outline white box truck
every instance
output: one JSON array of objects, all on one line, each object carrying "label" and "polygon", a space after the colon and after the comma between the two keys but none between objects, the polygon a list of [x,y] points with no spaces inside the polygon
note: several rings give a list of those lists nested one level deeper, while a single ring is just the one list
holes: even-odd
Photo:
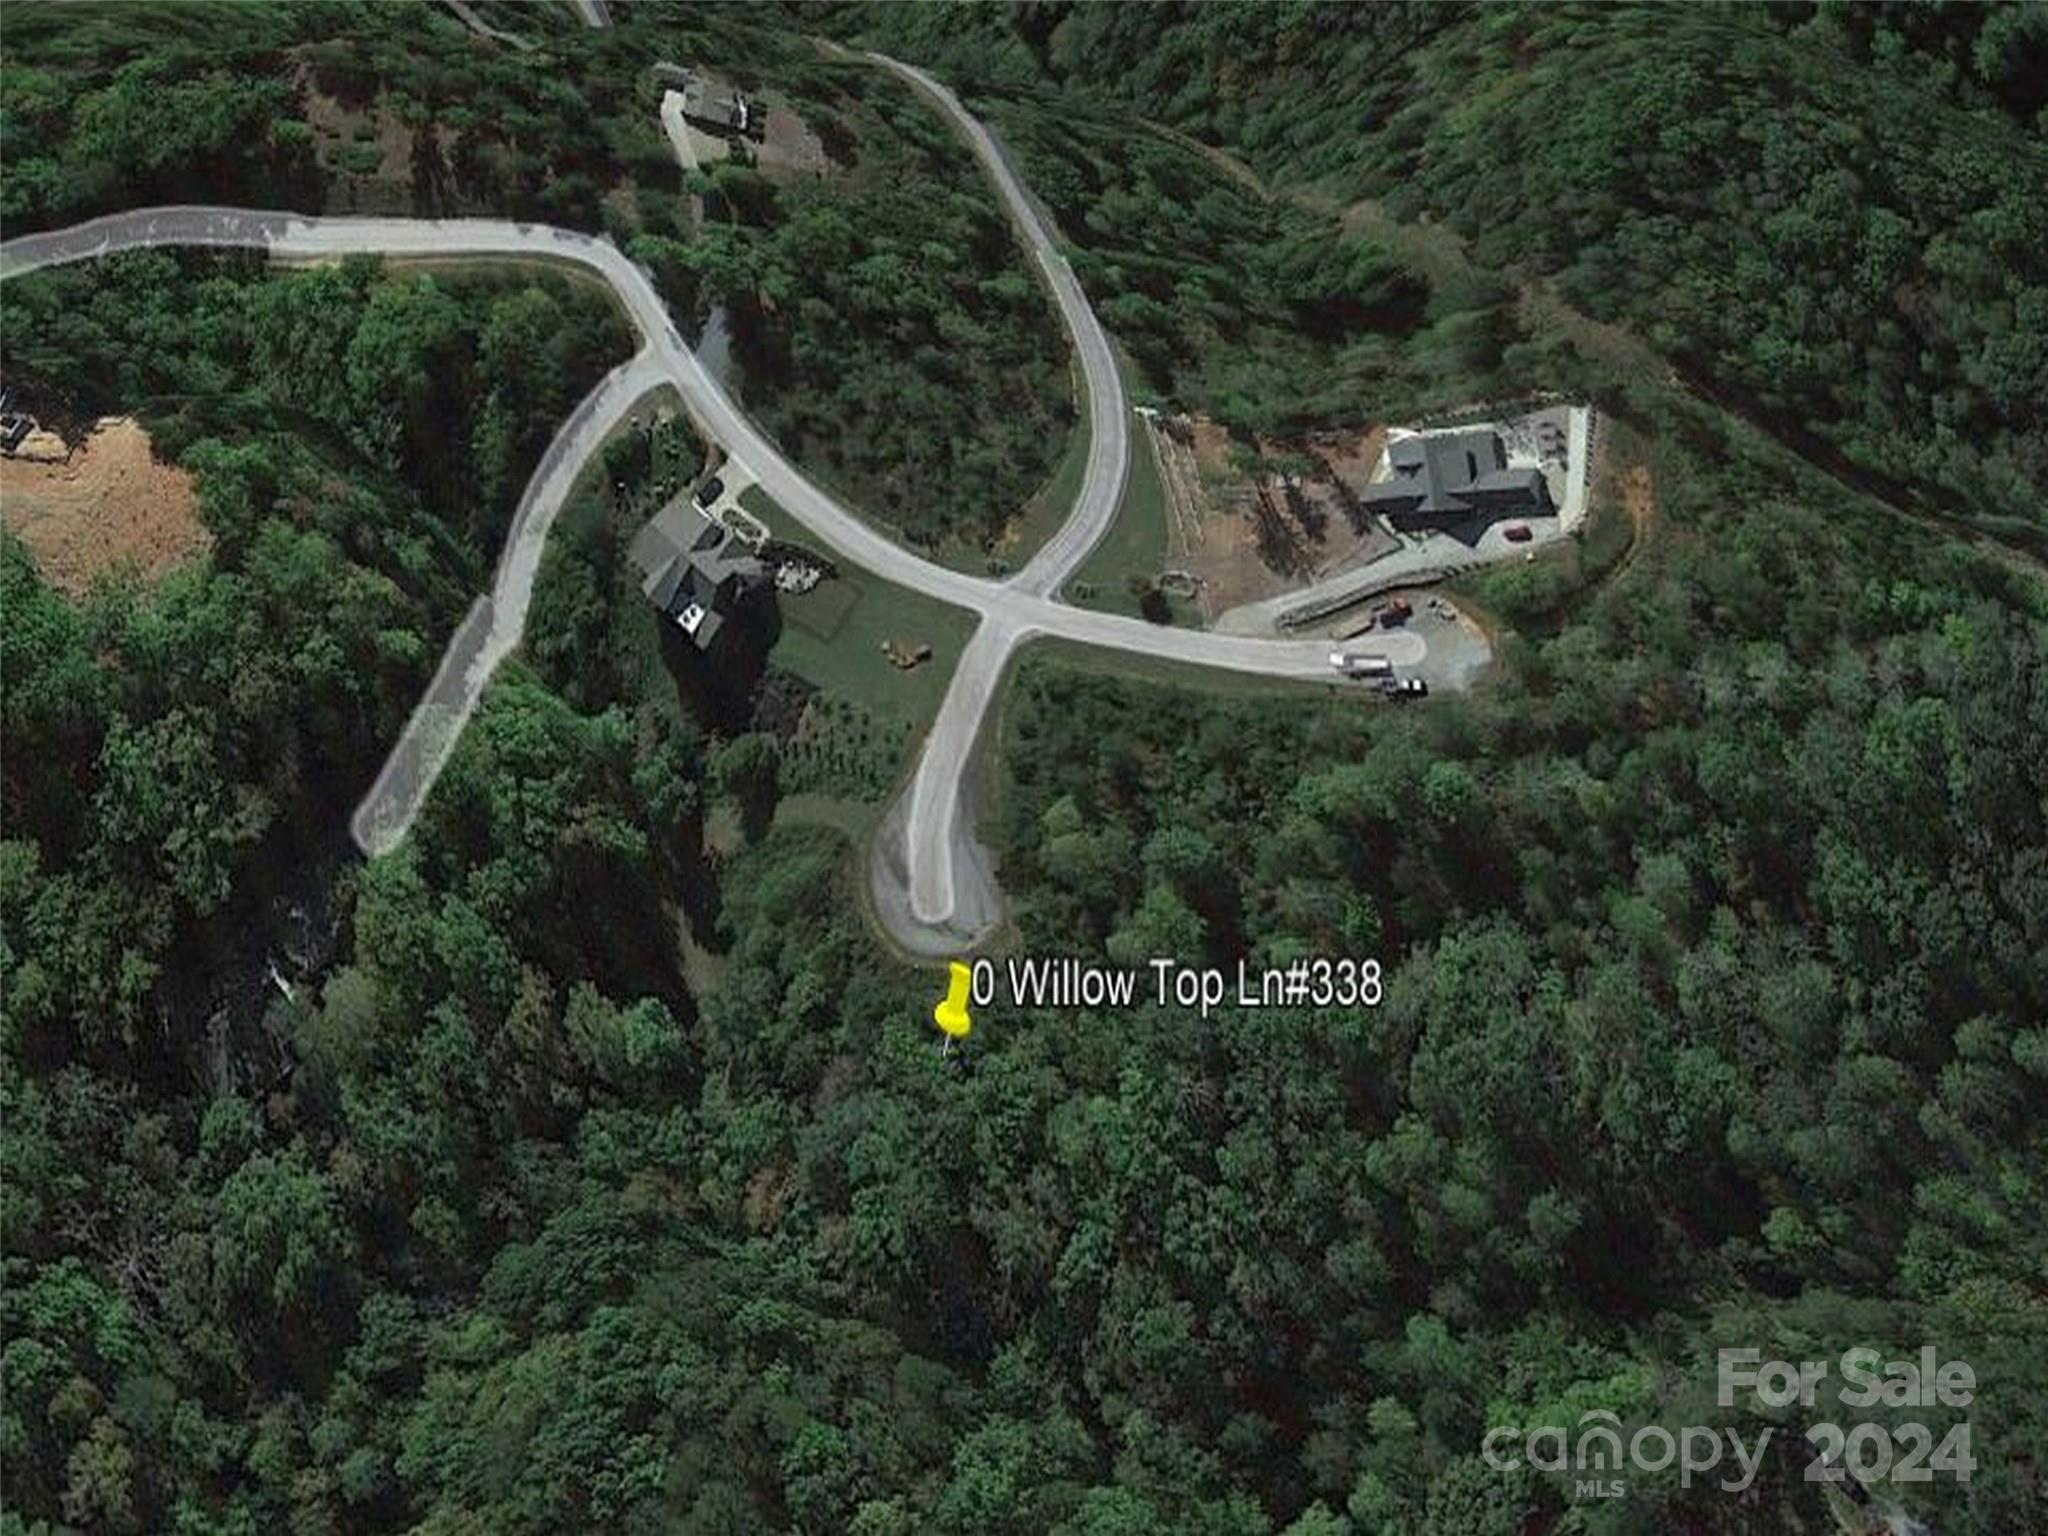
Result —
[{"label": "white box truck", "polygon": [[1330,666],[1345,677],[1360,678],[1384,678],[1393,676],[1393,664],[1389,658],[1379,653],[1349,651],[1337,651],[1330,654]]}]

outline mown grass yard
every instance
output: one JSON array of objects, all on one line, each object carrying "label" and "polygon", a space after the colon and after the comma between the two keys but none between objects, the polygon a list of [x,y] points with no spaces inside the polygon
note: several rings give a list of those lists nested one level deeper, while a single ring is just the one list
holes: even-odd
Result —
[{"label": "mown grass yard", "polygon": [[[770,659],[822,689],[855,700],[879,716],[901,721],[920,733],[935,715],[959,656],[977,621],[971,613],[882,580],[845,566],[805,595],[776,594],[783,625]],[[741,496],[742,506],[765,523],[777,538],[811,544],[805,530],[756,488]],[[931,645],[931,658],[908,670],[893,666],[883,648],[889,641],[908,646]]]}]

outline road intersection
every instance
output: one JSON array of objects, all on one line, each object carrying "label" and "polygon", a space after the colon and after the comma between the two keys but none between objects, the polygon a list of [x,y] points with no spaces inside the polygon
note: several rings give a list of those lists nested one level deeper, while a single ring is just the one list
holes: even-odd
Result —
[{"label": "road intersection", "polygon": [[[1128,463],[1130,419],[1112,349],[1069,266],[996,140],[945,88],[914,68],[876,57],[927,94],[956,122],[990,175],[1045,276],[1076,349],[1088,395],[1091,441],[1081,489],[1065,524],[1007,581],[978,578],[929,562],[887,539],[791,464],[686,347],[648,273],[606,239],[542,225],[506,221],[314,216],[223,207],[185,206],[142,209],[8,241],[0,249],[0,278],[144,247],[254,248],[276,259],[327,260],[360,253],[423,259],[494,255],[574,264],[606,281],[643,340],[635,357],[602,380],[550,446],[521,501],[492,589],[462,626],[426,697],[351,826],[368,853],[383,852],[402,837],[498,661],[518,645],[545,535],[586,458],[652,389],[672,385],[701,430],[755,476],[763,491],[839,557],[884,579],[975,612],[981,622],[962,655],[909,783],[885,818],[870,862],[877,915],[898,944],[923,954],[949,954],[976,943],[1001,920],[1001,898],[963,801],[970,759],[1011,656],[1032,637],[1051,636],[1112,650],[1281,679],[1331,681],[1328,642],[1235,636],[1166,627],[1067,605],[1056,596],[1114,520]],[[1416,634],[1376,636],[1372,647],[1406,670],[1424,664],[1428,645]]]}]

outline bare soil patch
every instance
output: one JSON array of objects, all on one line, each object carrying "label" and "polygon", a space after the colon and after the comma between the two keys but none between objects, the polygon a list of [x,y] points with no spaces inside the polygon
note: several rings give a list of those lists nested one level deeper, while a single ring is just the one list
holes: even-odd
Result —
[{"label": "bare soil patch", "polygon": [[409,180],[414,146],[414,132],[394,113],[383,109],[381,98],[373,111],[354,110],[310,85],[310,71],[304,71],[304,115],[315,134],[316,152],[327,169],[370,179]]},{"label": "bare soil patch", "polygon": [[1627,471],[1622,480],[1623,503],[1639,542],[1647,535],[1656,515],[1656,502],[1652,477],[1647,464],[1635,464]]},{"label": "bare soil patch", "polygon": [[1233,441],[1230,432],[1219,423],[1205,416],[1191,417],[1192,446],[1198,466],[1205,478],[1221,478],[1234,474]]},{"label": "bare soil patch", "polygon": [[786,1164],[769,1164],[759,1168],[747,1183],[743,1202],[744,1218],[750,1230],[757,1234],[772,1231],[779,1225],[785,1206],[797,1187],[798,1180],[793,1166]]},{"label": "bare soil patch", "polygon": [[1319,434],[1311,439],[1312,448],[1329,468],[1334,478],[1354,495],[1360,493],[1370,481],[1385,448],[1387,433],[1384,425],[1374,424],[1359,432]]},{"label": "bare soil patch", "polygon": [[385,94],[355,104],[320,89],[313,66],[302,58],[297,70],[304,119],[313,130],[316,158],[335,179],[329,206],[340,210],[375,212],[448,211],[460,203],[450,166],[459,132],[447,124],[408,125]]},{"label": "bare soil patch", "polygon": [[1631,537],[1628,547],[1607,573],[1610,582],[1631,567],[1647,546],[1648,538],[1657,516],[1655,489],[1652,471],[1646,463],[1638,462],[1629,467],[1619,479],[1619,488],[1622,505],[1630,523]]},{"label": "bare soil patch", "polygon": [[1385,427],[1374,423],[1354,430],[1321,432],[1297,441],[1257,440],[1249,453],[1219,423],[1196,416],[1183,434],[1199,484],[1196,506],[1198,531],[1182,563],[1198,579],[1201,604],[1209,620],[1229,608],[1308,585],[1338,569],[1370,558],[1393,542],[1372,523],[1353,520],[1356,494],[1369,480],[1385,440]]},{"label": "bare soil patch", "polygon": [[821,139],[798,114],[779,102],[764,102],[761,137],[754,147],[755,162],[765,175],[787,179],[826,174],[835,167]]},{"label": "bare soil patch", "polygon": [[155,460],[147,433],[133,418],[103,418],[91,433],[64,461],[45,463],[0,458],[0,520],[24,541],[48,581],[71,596],[80,596],[103,571],[126,566],[153,580],[210,545],[212,539],[198,519],[191,477],[182,468]]}]

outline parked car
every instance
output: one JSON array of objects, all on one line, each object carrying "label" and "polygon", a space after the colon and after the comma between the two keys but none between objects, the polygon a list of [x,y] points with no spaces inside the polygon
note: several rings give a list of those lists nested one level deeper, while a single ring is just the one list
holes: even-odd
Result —
[{"label": "parked car", "polygon": [[1504,536],[1508,542],[1525,543],[1531,541],[1532,533],[1529,527],[1523,523],[1514,523],[1508,525],[1504,530]]},{"label": "parked car", "polygon": [[1405,599],[1395,599],[1387,604],[1379,611],[1378,618],[1379,624],[1384,628],[1394,628],[1403,624],[1412,617],[1412,607]]},{"label": "parked car", "polygon": [[715,476],[702,483],[695,495],[696,504],[700,510],[708,512],[724,494],[725,488],[721,479]]},{"label": "parked car", "polygon": [[1381,691],[1390,698],[1401,699],[1420,698],[1428,696],[1428,689],[1425,680],[1418,677],[1408,677],[1400,678],[1388,677],[1381,682]]}]

